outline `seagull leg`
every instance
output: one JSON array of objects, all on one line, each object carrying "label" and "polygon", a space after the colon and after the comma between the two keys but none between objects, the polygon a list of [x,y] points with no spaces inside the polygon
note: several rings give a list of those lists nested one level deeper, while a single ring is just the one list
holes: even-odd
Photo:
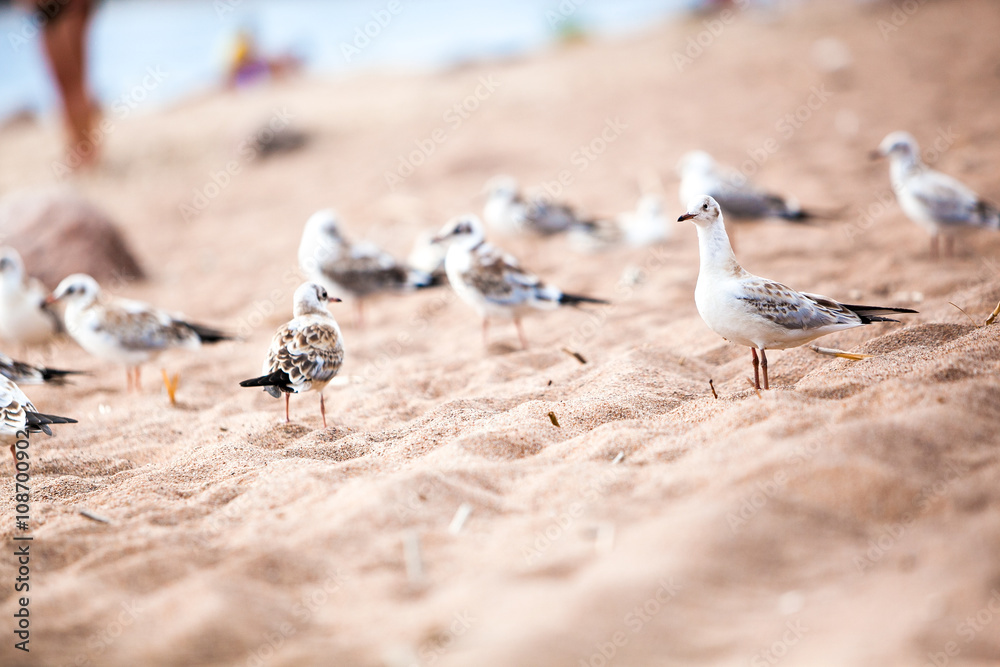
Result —
[{"label": "seagull leg", "polygon": [[360,329],[364,328],[364,312],[363,301],[361,298],[357,298],[355,302],[355,322],[356,328]]},{"label": "seagull leg", "polygon": [[325,414],[325,405],[324,396],[322,392],[320,394],[320,400],[321,412],[324,430],[327,426]]},{"label": "seagull leg", "polygon": [[768,369],[768,364],[765,352],[763,348],[760,351],[760,363],[762,372],[763,380],[763,390],[769,390]]},{"label": "seagull leg", "polygon": [[756,348],[751,348],[752,354],[752,362],[754,370],[754,383],[755,389],[761,389],[760,381],[759,376],[759,359],[757,353]]},{"label": "seagull leg", "polygon": [[521,323],[520,318],[516,317],[514,319],[514,323],[518,333],[519,339],[521,343],[523,351],[528,349],[528,344],[525,336],[523,330]]},{"label": "seagull leg", "polygon": [[286,424],[290,422],[289,411],[289,403],[290,395],[289,393],[285,393],[286,413]]},{"label": "seagull leg", "polygon": [[168,377],[168,375],[165,369],[161,369],[162,378],[168,394],[169,401],[172,406],[176,406],[175,394],[179,383],[179,374],[175,374],[172,379]]},{"label": "seagull leg", "polygon": [[488,339],[489,321],[488,317],[484,317],[482,324],[482,335],[484,350],[488,348]]},{"label": "seagull leg", "polygon": [[15,448],[15,443],[10,444],[10,451],[13,458],[15,462],[15,467],[17,462]]},{"label": "seagull leg", "polygon": [[135,387],[137,392],[141,391],[141,380],[140,376],[141,372],[141,366],[134,366],[135,374]]},{"label": "seagull leg", "polygon": [[954,236],[950,235],[946,235],[944,239],[944,255],[946,258],[950,258],[954,257],[954,253],[955,241]]},{"label": "seagull leg", "polygon": [[132,374],[132,370],[130,366],[126,366],[127,391],[129,394],[132,390],[133,381]]}]

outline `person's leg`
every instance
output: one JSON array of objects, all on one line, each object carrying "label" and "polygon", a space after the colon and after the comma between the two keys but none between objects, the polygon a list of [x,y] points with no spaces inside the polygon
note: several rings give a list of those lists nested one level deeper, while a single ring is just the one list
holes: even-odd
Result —
[{"label": "person's leg", "polygon": [[71,158],[76,154],[76,158],[70,161],[73,165],[94,163],[97,156],[97,146],[91,144],[90,132],[96,119],[96,109],[90,97],[86,83],[86,32],[93,6],[92,0],[65,0],[65,4],[58,13],[48,19],[44,31],[44,42],[53,75],[63,101],[68,138],[67,150]]}]

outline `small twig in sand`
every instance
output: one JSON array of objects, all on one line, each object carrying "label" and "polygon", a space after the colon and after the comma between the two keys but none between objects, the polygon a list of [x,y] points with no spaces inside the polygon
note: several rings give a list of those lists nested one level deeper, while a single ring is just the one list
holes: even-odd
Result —
[{"label": "small twig in sand", "polygon": [[718,400],[719,397],[714,386],[714,383],[712,379],[709,380],[709,385],[712,392],[714,398]]},{"label": "small twig in sand", "polygon": [[865,354],[861,353],[850,353],[830,348],[826,348],[812,345],[808,347],[815,352],[821,354],[855,361],[870,358],[874,358],[876,355]]},{"label": "small twig in sand", "polygon": [[552,424],[557,427],[561,427],[556,416],[554,412],[550,411],[548,414],[548,416]]},{"label": "small twig in sand", "polygon": [[411,584],[416,585],[421,585],[424,581],[424,571],[421,552],[419,534],[414,530],[408,530],[403,536],[404,559],[407,576]]},{"label": "small twig in sand", "polygon": [[560,349],[567,354],[575,358],[578,362],[586,365],[587,361],[581,354],[566,347]]},{"label": "small twig in sand", "polygon": [[755,392],[758,398],[762,399],[762,395],[760,390],[756,387],[755,383],[748,377],[746,378],[745,378],[748,383]]},{"label": "small twig in sand", "polygon": [[625,455],[624,451],[620,451],[612,462],[612,464],[617,464],[624,460],[625,456]]},{"label": "small twig in sand", "polygon": [[966,316],[974,326],[978,326],[973,318],[962,308],[953,302],[949,301],[948,303],[956,308]]},{"label": "small twig in sand", "polygon": [[462,529],[472,510],[472,505],[468,503],[462,503],[457,510],[453,518],[448,527],[448,532],[453,535],[457,535]]},{"label": "small twig in sand", "polygon": [[110,524],[111,520],[107,518],[100,515],[94,513],[86,509],[77,509],[78,514],[84,517],[97,522],[101,523]]},{"label": "small twig in sand", "polygon": [[999,315],[1000,317],[1000,302],[994,310],[984,323],[984,325],[989,325],[993,324],[996,320]]}]

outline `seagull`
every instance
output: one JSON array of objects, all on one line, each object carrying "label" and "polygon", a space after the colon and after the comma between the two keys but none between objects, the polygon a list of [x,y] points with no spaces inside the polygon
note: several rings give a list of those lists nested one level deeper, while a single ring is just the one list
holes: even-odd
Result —
[{"label": "seagull", "polygon": [[974,191],[952,177],[931,169],[922,162],[918,145],[911,134],[898,130],[886,136],[872,155],[873,160],[887,155],[890,160],[890,178],[899,204],[910,219],[928,231],[931,236],[931,258],[938,258],[938,237],[944,234],[946,255],[952,255],[954,234],[960,231],[976,228],[1000,229],[1000,211],[993,205],[980,198]]},{"label": "seagull", "polygon": [[513,319],[522,347],[527,350],[528,345],[519,320],[526,313],[534,309],[549,310],[562,305],[576,306],[583,303],[608,304],[604,300],[564,293],[556,287],[546,285],[537,277],[521,268],[516,258],[486,243],[482,223],[475,215],[465,215],[454,219],[446,224],[435,238],[437,242],[448,244],[446,259],[446,273],[453,288],[459,297],[475,308],[483,319],[483,344],[487,346],[489,318]]},{"label": "seagull", "polygon": [[757,219],[775,217],[794,222],[803,222],[811,218],[820,217],[815,213],[804,211],[795,200],[767,192],[749,183],[745,175],[738,171],[719,166],[711,155],[703,151],[690,151],[683,156],[678,166],[681,179],[679,191],[681,203],[688,202],[699,195],[706,194],[715,198],[727,216],[736,219]]},{"label": "seagull", "polygon": [[510,176],[496,176],[485,185],[488,195],[483,214],[487,224],[499,232],[508,235],[530,232],[542,235],[549,235],[567,231],[573,226],[588,221],[580,218],[569,205],[554,203],[538,197],[526,200],[520,193],[518,183]]},{"label": "seagull", "polygon": [[440,282],[445,276],[444,266],[446,251],[440,244],[434,243],[434,232],[423,232],[418,236],[410,253],[407,258],[407,265],[418,271],[424,272],[432,277],[436,282]]},{"label": "seagull", "polygon": [[48,291],[40,281],[25,275],[25,270],[21,257],[13,247],[0,248],[0,340],[25,346],[43,345],[51,341],[61,328],[58,316],[46,308],[44,303]]},{"label": "seagull", "polygon": [[409,268],[373,244],[365,242],[353,243],[346,239],[341,232],[338,214],[333,209],[323,209],[315,213],[308,219],[303,232],[298,252],[299,265],[308,280],[322,285],[332,292],[348,293],[354,297],[356,306],[356,322],[359,327],[363,325],[363,304],[366,297],[379,292],[406,290],[433,286],[435,282],[429,274]]},{"label": "seagull", "polygon": [[55,424],[78,423],[75,419],[39,413],[32,403],[15,382],[5,377],[0,377],[0,438],[9,443],[12,456],[17,462],[16,443],[27,440],[31,433],[43,432],[47,435],[53,435],[49,425]]},{"label": "seagull", "polygon": [[646,194],[639,199],[635,210],[622,213],[613,219],[599,219],[573,224],[568,233],[568,237],[574,249],[584,252],[595,252],[624,244],[634,247],[642,247],[662,243],[670,237],[672,229],[665,213],[662,196],[654,194]]},{"label": "seagull", "polygon": [[[701,317],[712,330],[728,341],[751,348],[755,389],[769,389],[765,349],[785,349],[802,345],[824,335],[874,322],[898,322],[884,315],[899,313],[916,313],[911,309],[864,306],[842,304],[824,296],[796,291],[782,284],[749,273],[737,262],[728,238],[719,204],[712,196],[702,195],[691,201],[686,212],[678,218],[678,222],[690,220],[696,227],[699,239],[700,267],[695,293],[695,301]],[[763,372],[763,388],[760,379],[758,364]]]},{"label": "seagull", "polygon": [[[75,274],[65,277],[46,301],[66,303],[64,318],[67,331],[74,340],[89,353],[99,358],[126,365],[127,389],[140,390],[140,365],[154,359],[165,350],[173,348],[196,349],[204,343],[215,343],[234,338],[218,330],[186,321],[142,302],[103,295],[101,288],[95,279],[85,274]],[[170,383],[163,370],[164,382],[173,405],[177,379]]]},{"label": "seagull", "polygon": [[54,369],[15,360],[0,352],[0,374],[16,383],[26,385],[33,385],[47,383],[55,385],[61,385],[67,382],[66,376],[76,374],[83,374],[79,371],[71,371]]},{"label": "seagull", "polygon": [[344,359],[344,350],[340,327],[325,305],[329,302],[341,302],[339,298],[329,297],[325,286],[314,282],[306,282],[299,286],[293,296],[293,319],[279,328],[272,339],[262,370],[263,376],[239,382],[242,387],[261,387],[275,398],[285,393],[286,424],[289,420],[289,399],[291,393],[319,392],[323,428],[327,427],[323,390],[339,371]]}]

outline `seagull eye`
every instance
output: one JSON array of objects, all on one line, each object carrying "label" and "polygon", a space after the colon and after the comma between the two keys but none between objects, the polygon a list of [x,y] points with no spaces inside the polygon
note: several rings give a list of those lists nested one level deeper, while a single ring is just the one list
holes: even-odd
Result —
[{"label": "seagull eye", "polygon": [[705,203],[702,208],[707,211],[708,209],[708,205],[709,204]]}]

